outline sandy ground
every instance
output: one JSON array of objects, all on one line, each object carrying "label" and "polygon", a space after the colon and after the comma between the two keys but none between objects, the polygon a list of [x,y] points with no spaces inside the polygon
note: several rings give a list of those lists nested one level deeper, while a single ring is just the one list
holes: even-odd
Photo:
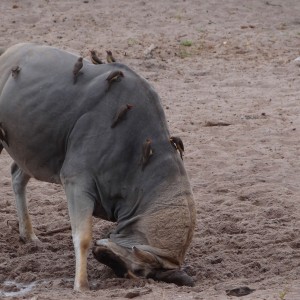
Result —
[{"label": "sandy ground", "polygon": [[[193,241],[186,257],[187,270],[196,282],[195,287],[178,287],[174,285],[143,280],[137,281],[116,278],[109,268],[98,263],[90,252],[88,270],[92,291],[84,293],[73,293],[74,253],[69,228],[56,234],[50,231],[68,226],[69,222],[65,197],[61,187],[31,180],[28,189],[29,207],[36,231],[45,247],[40,248],[20,243],[16,230],[16,211],[10,181],[10,168],[11,160],[4,150],[0,157],[0,298],[12,297],[16,299],[119,299],[130,296],[127,292],[132,291],[144,299],[234,299],[226,295],[226,289],[247,286],[256,291],[242,299],[300,299],[300,95],[300,68],[293,61],[300,53],[300,0],[253,0],[249,1],[233,0],[220,1],[214,0],[121,1],[13,0],[0,0],[0,47],[5,48],[16,43],[28,41],[52,45],[88,56],[88,49],[95,48],[104,59],[106,50],[111,49],[119,61],[128,65],[150,81],[161,96],[171,133],[182,137],[186,148],[184,160],[194,192],[197,209],[197,225]],[[94,239],[99,238],[114,225],[94,219]],[[155,48],[149,56],[144,53],[150,46]]]}]

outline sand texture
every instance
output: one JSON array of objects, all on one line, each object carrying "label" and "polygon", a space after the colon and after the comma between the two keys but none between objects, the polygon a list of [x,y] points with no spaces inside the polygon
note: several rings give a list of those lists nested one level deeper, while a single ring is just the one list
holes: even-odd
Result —
[{"label": "sand texture", "polygon": [[[238,298],[226,295],[226,290],[246,286],[256,291],[241,298],[247,300],[300,299],[300,67],[294,61],[300,54],[300,0],[250,0],[220,0],[110,1],[32,0],[0,0],[0,48],[4,49],[14,44],[27,41],[56,46],[88,57],[88,50],[94,48],[104,60],[107,50],[112,50],[117,60],[128,65],[149,81],[159,93],[166,115],[171,134],[180,136],[185,144],[184,162],[191,181],[197,207],[197,221],[195,234],[185,262],[187,272],[195,279],[196,287],[179,287],[171,284],[142,280],[118,279],[109,268],[97,262],[90,251],[88,262],[88,272],[92,291],[78,294],[72,290],[75,270],[75,262],[66,199],[61,186],[31,180],[27,191],[29,208],[37,235],[43,243],[42,247],[21,243],[17,230],[17,218],[10,176],[11,159],[5,150],[0,156],[0,298],[25,299],[122,299],[136,296],[140,299],[190,299],[217,300]],[[94,240],[103,236],[115,225],[95,218],[93,230]]]}]

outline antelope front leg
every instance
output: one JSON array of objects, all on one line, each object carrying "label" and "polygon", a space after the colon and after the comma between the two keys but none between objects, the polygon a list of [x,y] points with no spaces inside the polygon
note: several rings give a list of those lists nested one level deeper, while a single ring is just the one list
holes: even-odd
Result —
[{"label": "antelope front leg", "polygon": [[89,289],[87,274],[87,261],[88,251],[91,243],[92,237],[92,215],[94,208],[94,201],[83,190],[80,185],[75,184],[77,183],[64,182],[64,187],[66,192],[68,203],[69,214],[71,222],[73,243],[74,244],[76,263],[76,268],[74,286],[74,290],[79,291],[85,290]]}]

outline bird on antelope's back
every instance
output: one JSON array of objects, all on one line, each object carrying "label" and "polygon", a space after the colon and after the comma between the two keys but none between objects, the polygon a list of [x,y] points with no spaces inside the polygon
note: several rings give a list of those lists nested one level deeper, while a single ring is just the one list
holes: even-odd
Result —
[{"label": "bird on antelope's back", "polygon": [[106,53],[107,53],[107,57],[106,58],[108,63],[111,63],[116,62],[116,59],[113,57],[112,52],[113,51],[107,50]]},{"label": "bird on antelope's back", "polygon": [[90,57],[93,64],[103,64],[103,63],[99,57],[98,58],[97,54],[95,50],[90,50]]},{"label": "bird on antelope's back", "polygon": [[74,66],[73,70],[74,80],[74,85],[77,81],[77,78],[79,75],[81,68],[82,70],[83,64],[83,58],[81,57],[80,56]]}]

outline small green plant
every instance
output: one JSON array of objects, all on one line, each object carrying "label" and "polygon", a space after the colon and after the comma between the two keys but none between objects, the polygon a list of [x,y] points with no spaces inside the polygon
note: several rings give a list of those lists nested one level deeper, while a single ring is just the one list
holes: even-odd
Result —
[{"label": "small green plant", "polygon": [[285,300],[285,297],[287,293],[286,291],[281,291],[280,293],[279,291],[279,296],[280,300]]},{"label": "small green plant", "polygon": [[182,40],[180,44],[183,46],[189,47],[192,46],[192,41],[190,40],[183,40],[183,42]]},{"label": "small green plant", "polygon": [[131,47],[136,44],[138,43],[138,41],[132,38],[129,38],[127,41],[128,46]]}]

